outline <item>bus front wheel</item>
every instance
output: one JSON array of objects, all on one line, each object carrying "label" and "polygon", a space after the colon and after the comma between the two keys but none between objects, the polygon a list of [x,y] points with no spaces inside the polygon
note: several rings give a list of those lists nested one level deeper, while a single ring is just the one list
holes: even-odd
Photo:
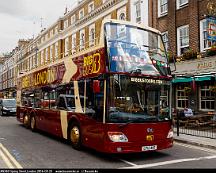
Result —
[{"label": "bus front wheel", "polygon": [[73,148],[77,150],[80,150],[82,146],[81,139],[81,134],[80,127],[79,123],[75,122],[74,122],[70,125],[69,134],[69,140]]}]

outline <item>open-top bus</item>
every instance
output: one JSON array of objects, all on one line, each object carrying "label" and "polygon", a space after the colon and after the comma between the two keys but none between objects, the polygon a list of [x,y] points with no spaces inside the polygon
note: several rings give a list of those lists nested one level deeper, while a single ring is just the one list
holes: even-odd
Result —
[{"label": "open-top bus", "polygon": [[83,146],[89,147],[101,152],[112,153],[120,153],[141,152],[165,149],[173,146],[173,133],[171,115],[171,82],[172,78],[163,41],[160,32],[155,29],[124,21],[110,20],[105,20],[102,25],[100,39],[100,43],[91,49],[89,48],[79,53],[61,59],[42,68],[26,73],[19,77],[17,92],[17,119],[27,127],[34,131],[38,129],[69,140],[72,145],[75,149],[79,149]]}]

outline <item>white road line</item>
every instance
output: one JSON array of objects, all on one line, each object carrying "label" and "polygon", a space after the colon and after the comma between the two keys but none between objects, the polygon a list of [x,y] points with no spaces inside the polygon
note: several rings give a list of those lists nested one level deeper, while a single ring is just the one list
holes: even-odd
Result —
[{"label": "white road line", "polygon": [[[2,150],[1,153],[1,154],[5,155],[2,157],[7,157],[9,162],[12,164],[13,164],[17,167],[15,168],[21,169],[22,167],[16,160],[9,152],[0,142],[0,149]],[[3,154],[4,151],[5,154]],[[6,163],[7,165],[7,162]]]},{"label": "white road line", "polygon": [[216,154],[216,150],[212,149],[204,148],[205,147],[196,146],[188,144],[186,144],[175,142],[175,144],[181,146],[193,149],[196,149],[204,151],[209,153],[210,154]]},{"label": "white road line", "polygon": [[211,156],[201,157],[196,158],[180,159],[167,161],[154,163],[151,164],[139,165],[134,166],[130,167],[123,167],[119,169],[135,169],[148,168],[160,166],[165,165],[180,163],[185,162],[195,161],[202,160],[215,159],[216,157],[216,155]]},{"label": "white road line", "polygon": [[[178,161],[176,160],[174,160],[174,164],[175,162],[176,161],[178,162],[176,163],[180,162],[191,161],[198,159],[198,160],[201,159],[205,158],[207,159],[211,159],[211,157],[215,158],[216,150],[212,149],[210,149],[202,147],[192,145],[188,144],[186,144],[175,142],[175,144],[181,146],[193,149],[201,150],[207,152],[208,152],[208,154],[214,155],[212,156],[203,157],[197,158],[192,158],[192,160],[190,159],[181,159]],[[132,169],[135,168],[135,169],[141,166],[136,164],[135,164],[131,162],[121,159],[119,160],[127,164],[133,166],[131,167]],[[159,166],[161,165],[154,165],[156,164],[158,163],[154,163],[155,164],[147,164],[147,168],[150,167]],[[166,164],[172,164],[172,162],[170,161],[166,161],[164,162],[159,162],[159,163]],[[144,165],[140,165],[145,167],[141,167],[144,168],[146,167]],[[127,168],[131,168],[129,167],[125,167],[122,169]]]},{"label": "white road line", "polygon": [[132,166],[136,166],[138,165],[131,162],[121,159],[119,160],[121,161]]}]

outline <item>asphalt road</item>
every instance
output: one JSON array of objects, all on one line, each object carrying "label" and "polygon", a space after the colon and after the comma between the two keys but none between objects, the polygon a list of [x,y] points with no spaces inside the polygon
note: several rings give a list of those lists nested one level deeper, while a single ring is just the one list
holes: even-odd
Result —
[{"label": "asphalt road", "polygon": [[[42,132],[32,132],[24,127],[17,121],[15,117],[0,117],[0,143],[11,155],[22,168],[30,169],[35,168],[51,168],[68,169],[75,168],[82,169],[86,168],[93,169],[137,169],[141,168],[156,169],[165,169],[172,168],[176,169],[183,168],[202,168],[206,169],[211,168],[216,169],[216,150],[212,150],[184,144],[178,143],[175,142],[173,148],[157,152],[148,153],[111,155],[97,152],[86,148],[81,151],[74,150],[67,142],[63,140]],[[8,166],[0,154],[0,166],[3,168],[8,168]]]}]

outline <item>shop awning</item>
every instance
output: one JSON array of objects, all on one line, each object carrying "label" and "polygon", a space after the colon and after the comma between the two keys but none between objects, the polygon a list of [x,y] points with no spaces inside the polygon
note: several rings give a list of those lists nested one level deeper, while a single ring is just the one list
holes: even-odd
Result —
[{"label": "shop awning", "polygon": [[210,75],[206,76],[204,76],[194,77],[194,80],[197,81],[203,81],[212,80],[212,78],[216,78],[214,76]]},{"label": "shop awning", "polygon": [[171,81],[173,82],[171,83],[175,83],[186,82],[190,82],[194,79],[191,77],[186,77],[188,78],[184,77],[177,77]]}]

